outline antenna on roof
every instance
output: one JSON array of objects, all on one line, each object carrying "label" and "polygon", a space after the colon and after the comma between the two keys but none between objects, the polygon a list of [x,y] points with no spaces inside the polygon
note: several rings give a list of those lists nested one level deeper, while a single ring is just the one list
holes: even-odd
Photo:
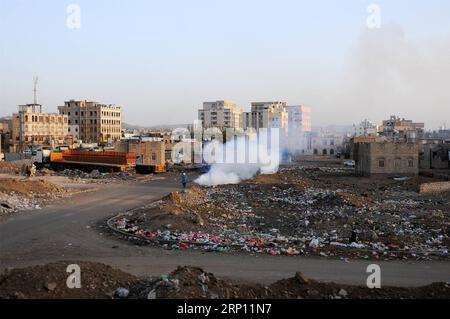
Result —
[{"label": "antenna on roof", "polygon": [[33,77],[33,81],[34,89],[33,87],[34,99],[34,104],[37,104],[37,91],[38,77],[36,76]]},{"label": "antenna on roof", "polygon": [[[38,103],[37,96],[37,88],[38,80],[38,76],[34,76],[33,79],[33,86],[34,99],[33,101],[35,107]],[[39,112],[42,112],[42,106],[39,107]]]}]

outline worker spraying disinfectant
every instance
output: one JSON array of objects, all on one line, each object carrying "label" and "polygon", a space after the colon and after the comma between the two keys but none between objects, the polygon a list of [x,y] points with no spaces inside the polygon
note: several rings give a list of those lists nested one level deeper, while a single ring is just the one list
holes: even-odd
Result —
[{"label": "worker spraying disinfectant", "polygon": [[188,177],[186,173],[184,173],[186,172],[182,173],[181,178],[181,182],[184,190],[186,187],[186,185],[188,181]]}]

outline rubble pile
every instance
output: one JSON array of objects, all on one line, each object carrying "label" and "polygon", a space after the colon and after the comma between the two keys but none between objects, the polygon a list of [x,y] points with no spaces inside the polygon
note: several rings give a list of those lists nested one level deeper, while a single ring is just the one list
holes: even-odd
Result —
[{"label": "rubble pile", "polygon": [[113,221],[112,226],[122,232],[150,242],[155,242],[169,249],[202,249],[208,251],[239,251],[277,255],[310,255],[339,258],[358,258],[375,260],[408,259],[428,260],[433,258],[448,259],[450,212],[450,196],[443,194],[437,197],[425,196],[413,191],[415,186],[411,180],[400,182],[385,178],[380,180],[356,177],[346,169],[331,167],[289,167],[272,176],[261,176],[237,185],[228,185],[202,189],[196,186],[185,193],[175,193],[163,199],[161,204],[150,209],[145,208],[120,216]]},{"label": "rubble pile", "polygon": [[[141,278],[126,273],[103,264],[88,262],[75,261],[51,263],[47,265],[8,270],[0,275],[0,299],[24,299],[28,298],[65,299],[91,298],[104,299],[239,299],[273,299],[277,298],[290,299],[386,299],[390,298],[405,299],[450,299],[450,285],[445,283],[435,283],[429,286],[414,288],[406,288],[384,287],[380,289],[370,289],[366,287],[344,285],[333,283],[321,283],[306,277],[300,272],[296,273],[294,277],[278,281],[268,286],[256,284],[245,284],[216,278],[213,274],[196,267],[179,267],[168,275]],[[70,263],[79,265],[82,274],[81,289],[68,289],[67,284],[67,267]]]},{"label": "rubble pile", "polygon": [[0,179],[0,216],[24,210],[41,209],[41,207],[49,201],[69,195],[71,191],[44,180],[37,180],[21,179],[8,178],[4,179]]}]

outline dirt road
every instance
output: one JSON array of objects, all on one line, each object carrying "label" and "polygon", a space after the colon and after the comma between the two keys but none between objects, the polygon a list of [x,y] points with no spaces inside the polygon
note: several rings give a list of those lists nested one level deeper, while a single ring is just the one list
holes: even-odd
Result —
[{"label": "dirt road", "polygon": [[[65,200],[64,204],[58,203],[37,211],[24,212],[0,223],[0,268],[21,267],[61,260],[87,260],[105,263],[137,275],[159,275],[168,273],[180,265],[200,266],[220,277],[267,284],[283,278],[292,277],[296,271],[301,271],[308,277],[323,281],[332,281],[345,284],[365,285],[366,279],[366,267],[372,262],[331,260],[311,258],[257,255],[204,253],[197,251],[171,251],[149,247],[140,247],[113,239],[96,226],[98,222],[125,210],[130,209],[160,198],[170,192],[178,189],[180,185],[177,176],[168,175],[163,179],[144,183],[100,185],[98,191],[80,194]],[[393,286],[418,286],[440,281],[450,281],[450,264],[446,262],[379,262],[382,272],[382,284]]]}]

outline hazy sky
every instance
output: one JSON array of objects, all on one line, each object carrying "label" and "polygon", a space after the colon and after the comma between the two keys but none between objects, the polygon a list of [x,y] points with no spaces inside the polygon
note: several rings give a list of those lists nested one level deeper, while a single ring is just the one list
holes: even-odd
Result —
[{"label": "hazy sky", "polygon": [[[305,104],[313,107],[313,125],[353,124],[367,117],[377,122],[393,114],[419,121],[425,121],[427,128],[436,128],[446,122],[450,127],[450,0],[396,0],[376,1],[354,0],[291,0],[179,0],[141,1],[85,0],[81,1],[27,0],[0,0],[0,115],[8,115],[17,109],[17,105],[32,102],[32,76],[39,75],[39,100],[47,111],[53,111],[67,99],[89,99],[123,105],[125,122],[142,125],[188,123],[196,119],[198,109],[205,100],[232,99],[247,110],[251,101],[272,100],[285,100],[292,104]],[[381,9],[381,29],[367,28],[368,5],[376,2]],[[79,30],[67,28],[68,4],[78,4],[81,10]]]}]

